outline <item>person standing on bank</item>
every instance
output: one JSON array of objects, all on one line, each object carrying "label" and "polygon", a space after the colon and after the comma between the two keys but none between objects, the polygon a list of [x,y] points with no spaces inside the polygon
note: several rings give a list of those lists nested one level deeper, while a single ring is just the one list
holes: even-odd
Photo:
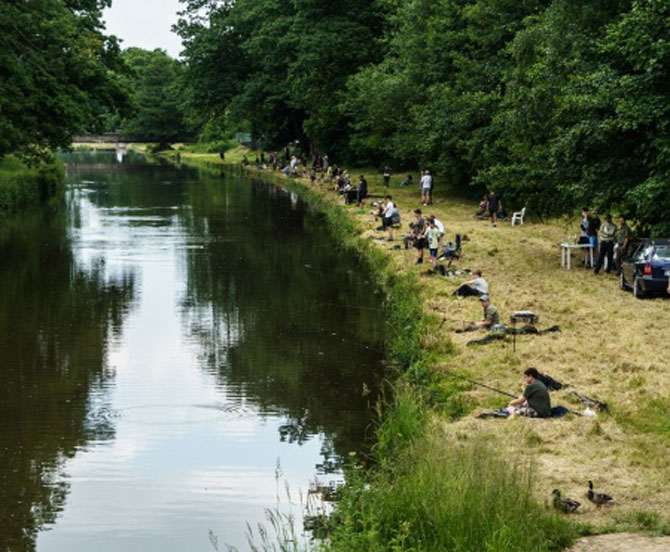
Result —
[{"label": "person standing on bank", "polygon": [[384,187],[388,188],[390,185],[390,180],[392,169],[391,167],[387,166],[385,166],[383,170],[383,183]]},{"label": "person standing on bank", "polygon": [[368,194],[368,184],[366,180],[363,175],[359,175],[359,184],[357,192],[357,200],[359,208],[363,208],[365,199]]},{"label": "person standing on bank", "polygon": [[423,264],[424,249],[426,246],[426,225],[425,220],[422,215],[422,211],[417,208],[414,212],[416,219],[413,226],[413,232],[414,246],[417,251],[417,259],[416,264]]},{"label": "person standing on bank", "polygon": [[598,232],[601,225],[601,221],[597,214],[595,209],[587,214],[587,233],[591,247],[593,252],[594,258],[597,258],[599,253],[598,248]]},{"label": "person standing on bank", "polygon": [[433,270],[437,270],[437,263],[439,243],[440,239],[440,235],[439,231],[435,225],[435,220],[428,217],[428,226],[425,232],[430,255],[430,260],[433,266]]},{"label": "person standing on bank", "polygon": [[498,217],[498,212],[502,207],[502,203],[499,197],[493,189],[490,191],[487,199],[488,203],[488,207],[491,217],[493,227],[497,227]]},{"label": "person standing on bank", "polygon": [[388,231],[388,241],[393,241],[393,224],[399,221],[399,213],[392,200],[392,196],[387,194],[386,198],[386,204],[384,208],[382,220],[383,230]]},{"label": "person standing on bank", "polygon": [[598,274],[603,265],[605,258],[607,258],[607,264],[606,273],[610,273],[613,267],[613,262],[614,242],[617,232],[617,227],[613,224],[611,215],[607,214],[605,218],[605,222],[600,228],[598,234],[599,236],[600,246],[598,258],[594,271],[595,274]]},{"label": "person standing on bank", "polygon": [[422,177],[420,182],[422,195],[422,205],[426,206],[432,204],[432,177],[429,171],[425,170]]},{"label": "person standing on bank", "polygon": [[628,257],[632,232],[631,228],[627,224],[625,217],[622,215],[619,220],[620,224],[618,233],[617,234],[617,252],[615,262],[617,276],[621,273],[622,260]]},{"label": "person standing on bank", "polygon": [[524,373],[524,379],[527,386],[521,396],[509,402],[508,409],[512,415],[516,412],[520,415],[535,418],[546,418],[551,416],[551,406],[549,393],[547,388],[539,379],[539,374],[536,368],[528,368]]}]

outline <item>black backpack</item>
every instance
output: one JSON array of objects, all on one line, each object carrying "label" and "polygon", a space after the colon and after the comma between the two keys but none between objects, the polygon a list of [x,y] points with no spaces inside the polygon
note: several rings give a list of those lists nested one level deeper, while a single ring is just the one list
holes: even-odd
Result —
[{"label": "black backpack", "polygon": [[538,379],[546,386],[549,391],[557,391],[563,388],[563,384],[555,380],[551,376],[544,374],[539,374]]}]

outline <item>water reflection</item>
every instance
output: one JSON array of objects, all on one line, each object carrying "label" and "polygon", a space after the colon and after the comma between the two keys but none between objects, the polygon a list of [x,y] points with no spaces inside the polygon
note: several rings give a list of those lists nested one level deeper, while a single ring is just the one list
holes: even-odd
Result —
[{"label": "water reflection", "polygon": [[104,391],[111,377],[106,361],[109,341],[119,335],[134,294],[134,277],[132,272],[115,275],[107,275],[104,266],[82,266],[75,262],[67,235],[67,221],[64,212],[45,212],[37,215],[12,218],[0,226],[0,344],[3,384],[0,390],[0,494],[0,538],[5,550],[31,550],[38,531],[47,524],[54,522],[65,501],[69,482],[61,476],[63,465],[79,448],[92,441],[102,441],[113,438],[115,428],[105,417],[96,414],[104,405]]},{"label": "water reflection", "polygon": [[321,217],[296,204],[291,194],[259,182],[243,183],[230,178],[223,183],[211,181],[204,175],[199,186],[189,188],[190,209],[184,223],[193,235],[202,236],[200,247],[186,251],[187,285],[182,314],[190,332],[201,344],[203,365],[213,372],[231,395],[258,405],[261,413],[282,414],[287,417],[280,429],[280,439],[301,444],[311,436],[323,432],[330,436],[335,453],[341,455],[360,449],[365,440],[367,409],[375,394],[367,395],[366,389],[378,390],[380,377],[382,314],[370,283],[360,280],[365,272],[353,259],[336,249]]},{"label": "water reflection", "polygon": [[303,490],[317,473],[331,472],[350,450],[363,451],[370,412],[381,379],[383,314],[364,270],[327,235],[323,219],[287,192],[233,176],[218,176],[145,163],[130,151],[119,164],[113,151],[73,156],[66,210],[4,225],[0,242],[4,270],[0,273],[0,353],[9,378],[2,392],[0,489],[7,498],[0,509],[0,537],[8,550],[179,551],[194,547],[207,549],[210,529],[224,542],[243,548],[246,522],[261,521],[277,495],[276,466],[280,462],[282,478]]}]

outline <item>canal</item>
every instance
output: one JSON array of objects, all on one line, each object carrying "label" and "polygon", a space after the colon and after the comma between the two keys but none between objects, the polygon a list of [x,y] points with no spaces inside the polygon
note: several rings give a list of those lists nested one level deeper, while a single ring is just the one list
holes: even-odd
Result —
[{"label": "canal", "polygon": [[381,298],[364,267],[351,253],[340,249],[321,216],[288,191],[232,174],[219,174],[147,163],[140,155],[102,152],[67,155],[68,185],[64,204],[0,221],[0,531],[1,550],[51,552],[94,551],[206,551],[231,545],[246,551],[246,525],[264,522],[267,508],[292,509],[301,532],[301,515],[310,485],[341,480],[340,463],[352,450],[363,454],[370,439],[371,410],[383,377],[383,317]]}]

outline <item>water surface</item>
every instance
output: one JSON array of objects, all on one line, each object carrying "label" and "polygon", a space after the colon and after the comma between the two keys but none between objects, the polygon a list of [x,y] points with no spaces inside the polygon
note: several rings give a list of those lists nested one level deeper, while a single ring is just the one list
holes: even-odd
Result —
[{"label": "water surface", "polygon": [[382,320],[379,297],[358,261],[337,248],[320,215],[309,210],[295,195],[241,177],[213,175],[149,164],[131,155],[119,163],[112,152],[71,156],[66,206],[6,220],[0,226],[0,366],[4,375],[0,396],[0,539],[10,551],[156,551],[212,550],[210,538],[245,549],[245,522],[257,523],[289,485],[296,513],[300,512],[299,490],[306,491],[311,480],[338,480],[337,463],[351,451],[364,451],[370,412],[382,374]]}]

